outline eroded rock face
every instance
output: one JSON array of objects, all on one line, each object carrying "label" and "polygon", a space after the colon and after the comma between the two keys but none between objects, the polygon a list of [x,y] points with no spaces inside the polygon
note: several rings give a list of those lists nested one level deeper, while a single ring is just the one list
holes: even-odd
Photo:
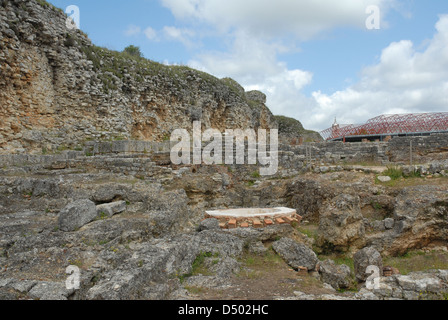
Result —
[{"label": "eroded rock face", "polygon": [[318,244],[324,248],[346,251],[352,247],[354,248],[361,247],[365,240],[365,227],[360,207],[360,197],[347,194],[342,194],[332,199],[328,205],[321,211],[319,227],[319,235]]},{"label": "eroded rock face", "polygon": [[448,195],[446,186],[417,186],[404,188],[397,196],[395,202],[393,218],[388,219],[385,223],[387,231],[379,235],[374,235],[368,238],[369,243],[383,251],[383,254],[392,255],[401,255],[411,250],[420,249],[426,247],[431,244],[446,244],[448,237]]},{"label": "eroded rock face", "polygon": [[108,50],[94,46],[82,31],[66,29],[66,15],[60,10],[45,2],[33,0],[3,1],[0,13],[0,47],[9,49],[0,51],[0,103],[4,109],[0,117],[3,133],[0,137],[0,153],[12,153],[55,151],[60,146],[75,147],[87,139],[104,140],[130,138],[141,140],[162,141],[175,129],[183,128],[191,130],[191,121],[201,121],[206,127],[219,129],[248,128],[276,128],[277,124],[272,114],[265,105],[265,99],[261,93],[250,93],[246,95],[243,88],[231,79],[220,79],[186,67],[171,67],[147,60],[136,59],[124,54],[118,55]]}]

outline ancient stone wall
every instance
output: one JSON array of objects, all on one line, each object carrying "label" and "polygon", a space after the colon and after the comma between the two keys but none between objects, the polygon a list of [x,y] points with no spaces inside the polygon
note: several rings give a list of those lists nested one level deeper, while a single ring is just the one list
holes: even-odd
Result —
[{"label": "ancient stone wall", "polygon": [[411,147],[412,149],[412,158],[413,164],[420,163],[425,163],[434,160],[443,160],[448,159],[448,134],[435,134],[430,136],[414,137],[401,137],[392,139],[387,145],[386,154],[391,162],[400,162],[409,163],[411,159]]},{"label": "ancient stone wall", "polygon": [[[279,166],[285,168],[300,168],[307,164],[310,158],[313,164],[322,164],[337,165],[355,163],[368,163],[387,164],[391,163],[410,164],[410,145],[412,140],[413,164],[424,163],[448,159],[448,135],[442,134],[424,137],[405,137],[395,138],[387,142],[351,143],[333,142],[311,143],[299,146],[279,145]],[[36,155],[22,154],[0,155],[0,167],[26,165],[45,165],[83,158],[88,158],[90,162],[95,162],[94,158],[101,156],[106,159],[123,158],[129,157],[129,161],[138,162],[145,158],[150,162],[154,161],[169,165],[171,148],[175,143],[168,141],[160,142],[138,141],[120,141],[98,142],[89,141],[78,151],[67,150],[51,155]],[[245,156],[246,165],[248,153],[246,149]],[[97,166],[102,167],[101,159]],[[237,151],[234,149],[234,159]]]}]

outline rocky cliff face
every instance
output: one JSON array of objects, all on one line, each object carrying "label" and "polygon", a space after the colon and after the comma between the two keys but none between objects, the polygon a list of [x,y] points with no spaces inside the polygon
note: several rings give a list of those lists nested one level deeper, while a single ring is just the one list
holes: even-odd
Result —
[{"label": "rocky cliff face", "polygon": [[280,142],[285,144],[292,145],[296,145],[301,144],[304,142],[320,142],[324,140],[319,133],[310,130],[306,130],[301,123],[301,122],[295,119],[283,116],[275,116],[275,118],[278,123],[279,128]]},{"label": "rocky cliff face", "polygon": [[87,140],[107,140],[130,139],[160,141],[168,138],[174,129],[183,128],[190,129],[193,120],[201,120],[204,127],[220,129],[253,128],[276,128],[278,124],[265,104],[267,98],[260,92],[247,92],[237,83],[230,79],[220,79],[184,66],[167,66],[141,58],[97,47],[80,30],[69,30],[66,26],[67,16],[60,10],[41,0],[0,0],[0,153],[12,153],[54,151],[58,148],[75,148]]}]

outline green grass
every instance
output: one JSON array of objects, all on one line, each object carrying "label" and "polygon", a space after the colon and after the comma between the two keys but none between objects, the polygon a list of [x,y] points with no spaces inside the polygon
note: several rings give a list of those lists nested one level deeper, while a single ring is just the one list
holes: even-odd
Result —
[{"label": "green grass", "polygon": [[391,257],[384,259],[384,265],[393,267],[398,269],[404,275],[408,274],[412,272],[421,271],[427,271],[433,269],[448,269],[448,253],[444,252],[434,252],[427,253],[420,251],[410,251],[402,256],[396,257]]},{"label": "green grass", "polygon": [[210,271],[208,269],[205,265],[205,260],[208,258],[216,258],[216,262],[217,262],[219,255],[218,253],[205,252],[201,252],[196,258],[192,265],[192,269],[189,273],[185,274],[178,275],[178,277],[182,284],[186,278],[201,274],[204,275],[211,275]]},{"label": "green grass", "polygon": [[246,252],[243,256],[237,260],[244,266],[239,270],[241,271],[235,276],[249,279],[260,279],[264,274],[269,273],[285,264],[282,258],[273,251],[271,246],[268,251],[261,255],[254,254]]},{"label": "green grass", "polygon": [[109,216],[104,212],[100,212],[100,213],[97,218],[97,220],[105,220],[109,218]]},{"label": "green grass", "polygon": [[284,263],[283,259],[278,255],[274,252],[274,251],[271,246],[263,255],[258,255],[246,252],[239,260],[244,266],[249,267],[271,267],[276,265],[280,265]]},{"label": "green grass", "polygon": [[379,211],[383,209],[383,206],[379,203],[375,201],[373,201],[372,200],[371,205],[376,211]]},{"label": "green grass", "polygon": [[318,236],[317,229],[318,228],[312,228],[303,226],[299,226],[297,229],[299,232],[305,235],[309,238],[314,239],[316,240]]},{"label": "green grass", "polygon": [[261,177],[260,173],[257,171],[255,171],[251,173],[251,177],[257,179]]},{"label": "green grass", "polygon": [[384,176],[389,176],[392,180],[396,180],[402,177],[403,177],[403,173],[402,169],[396,166],[388,166],[386,171],[385,171],[381,174]]},{"label": "green grass", "polygon": [[354,272],[354,262],[353,258],[351,258],[343,254],[329,254],[327,255],[318,255],[319,260],[324,261],[330,259],[334,261],[336,265],[347,265],[351,270],[353,274]]}]

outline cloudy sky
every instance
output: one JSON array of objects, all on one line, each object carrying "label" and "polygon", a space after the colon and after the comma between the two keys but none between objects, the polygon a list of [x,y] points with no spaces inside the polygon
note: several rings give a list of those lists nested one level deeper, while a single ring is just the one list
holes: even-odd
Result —
[{"label": "cloudy sky", "polygon": [[232,77],[249,90],[261,90],[268,95],[268,106],[275,114],[288,116],[300,120],[306,128],[320,131],[330,126],[336,117],[340,124],[363,123],[379,114],[448,111],[448,1],[443,0],[185,0],[50,0],[55,6],[64,9],[71,4],[80,8],[80,26],[89,36],[95,44],[115,50],[121,50],[131,44],[139,46],[146,58],[169,64],[184,64],[220,77]]}]

